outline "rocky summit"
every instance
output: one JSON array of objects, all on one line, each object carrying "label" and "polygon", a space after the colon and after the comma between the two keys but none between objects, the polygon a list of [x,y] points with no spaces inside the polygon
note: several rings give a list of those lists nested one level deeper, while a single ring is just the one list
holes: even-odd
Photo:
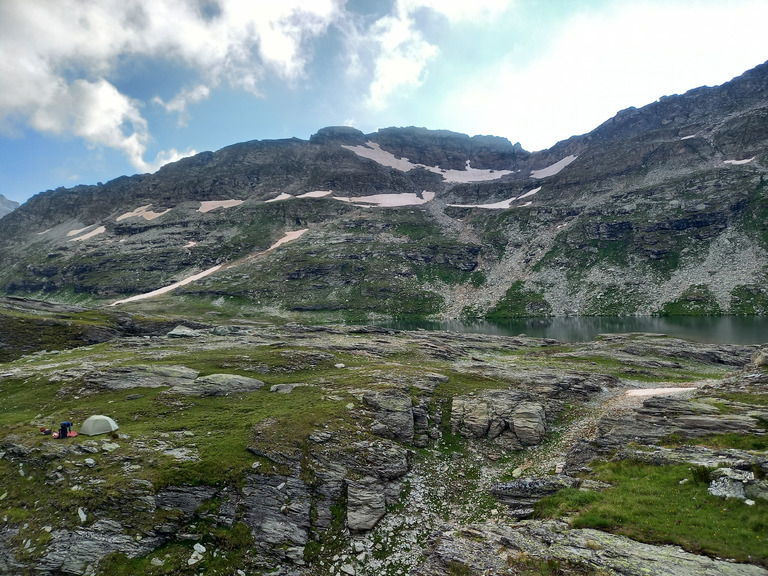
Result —
[{"label": "rocky summit", "polygon": [[532,154],[503,138],[412,128],[387,128],[368,135],[349,127],[323,128],[307,140],[248,141],[169,164],[154,174],[121,177],[103,184],[42,192],[5,216],[0,223],[0,286],[5,294],[93,304],[120,302],[162,289],[209,304],[225,295],[232,305],[265,312],[348,320],[386,317],[483,318],[560,315],[747,315],[768,313],[767,265],[768,63],[724,84],[663,98],[643,108],[624,110],[591,132]]},{"label": "rocky summit", "polygon": [[[502,138],[411,128],[386,128],[369,135],[348,127],[322,128],[308,140],[249,141],[182,160],[149,174],[41,193],[0,218],[0,574],[16,575],[459,576],[768,576],[768,345],[704,344],[652,333],[606,334],[581,344],[529,337],[386,328],[383,319],[490,319],[568,315],[768,315],[768,67],[767,63],[722,86],[701,88],[620,113],[594,130],[535,153]],[[88,430],[94,415],[106,428]]]}]

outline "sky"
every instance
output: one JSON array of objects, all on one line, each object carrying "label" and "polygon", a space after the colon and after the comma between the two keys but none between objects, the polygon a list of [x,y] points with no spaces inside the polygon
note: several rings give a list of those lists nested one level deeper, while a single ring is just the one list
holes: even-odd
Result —
[{"label": "sky", "polygon": [[43,190],[108,181],[122,175],[153,172],[166,163],[182,157],[244,141],[295,137],[307,139],[323,126],[348,125],[369,133],[388,126],[414,126],[504,137],[530,151],[541,150],[571,136],[586,133],[628,106],[641,107],[660,98],[705,85],[719,85],[768,59],[768,0],[349,0],[0,0],[0,194],[19,202]]}]

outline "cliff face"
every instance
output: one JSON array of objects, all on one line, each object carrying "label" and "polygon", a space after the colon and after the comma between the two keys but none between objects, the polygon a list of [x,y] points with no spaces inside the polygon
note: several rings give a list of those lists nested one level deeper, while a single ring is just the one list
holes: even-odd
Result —
[{"label": "cliff face", "polygon": [[[545,151],[530,153],[502,138],[411,128],[389,128],[367,135],[348,127],[323,128],[309,140],[252,141],[185,159],[151,174],[119,178],[101,186],[84,186],[41,193],[4,218],[0,227],[0,285],[6,293],[105,302],[154,290],[222,263],[220,271],[179,290],[204,300],[227,295],[261,309],[363,317],[367,315],[500,318],[544,314],[768,314],[766,283],[768,200],[766,181],[768,126],[768,65],[762,65],[719,87],[696,89],[682,95],[665,97],[645,108],[624,110],[588,134],[566,140]],[[288,233],[307,229],[299,239],[262,254]]]}]

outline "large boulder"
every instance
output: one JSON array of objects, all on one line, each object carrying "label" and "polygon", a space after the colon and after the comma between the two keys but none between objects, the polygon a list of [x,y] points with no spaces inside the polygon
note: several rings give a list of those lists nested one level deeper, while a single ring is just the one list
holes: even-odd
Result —
[{"label": "large boulder", "polygon": [[386,498],[383,485],[374,477],[365,477],[358,481],[347,480],[347,524],[349,529],[353,531],[363,531],[372,529],[386,513]]},{"label": "large boulder", "polygon": [[97,371],[88,373],[84,378],[87,383],[97,388],[105,388],[113,390],[121,390],[142,387],[154,388],[167,386],[171,387],[178,386],[182,387],[189,384],[198,377],[199,371],[180,365],[133,365],[135,366],[117,367],[111,368],[103,372]]},{"label": "large boulder", "polygon": [[239,375],[229,374],[212,374],[207,376],[197,378],[193,381],[186,381],[172,387],[169,391],[176,393],[195,396],[220,396],[257,391],[264,385],[263,381],[256,379]]},{"label": "large boulder", "polygon": [[764,367],[768,366],[768,347],[765,347],[758,350],[753,354],[751,358],[751,362],[757,367]]}]

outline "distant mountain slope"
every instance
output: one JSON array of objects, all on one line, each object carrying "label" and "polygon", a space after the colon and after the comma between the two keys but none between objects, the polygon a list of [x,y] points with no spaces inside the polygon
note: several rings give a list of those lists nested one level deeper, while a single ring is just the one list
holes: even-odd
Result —
[{"label": "distant mountain slope", "polygon": [[[764,64],[721,86],[663,98],[647,107],[622,111],[590,133],[561,142],[548,150],[530,153],[502,138],[414,128],[388,128],[369,135],[348,127],[323,128],[309,140],[248,141],[169,164],[154,174],[122,177],[100,186],[83,186],[40,193],[4,219],[0,231],[0,287],[4,292],[109,303],[166,286],[206,270],[211,273],[174,291],[203,303],[230,300],[255,310],[312,313],[359,319],[373,315],[502,318],[525,315],[606,314],[768,314],[768,187],[768,64]],[[308,230],[298,238],[271,249],[286,233]]]},{"label": "distant mountain slope", "polygon": [[0,218],[18,208],[19,204],[18,202],[12,201],[6,198],[4,195],[0,194]]}]

